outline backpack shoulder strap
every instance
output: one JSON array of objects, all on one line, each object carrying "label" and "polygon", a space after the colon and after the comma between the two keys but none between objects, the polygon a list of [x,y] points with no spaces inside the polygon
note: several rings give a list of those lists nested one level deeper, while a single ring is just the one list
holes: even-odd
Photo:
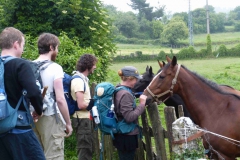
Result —
[{"label": "backpack shoulder strap", "polygon": [[8,56],[4,56],[0,58],[2,59],[2,60],[4,64],[5,64],[11,60],[17,58],[17,57]]},{"label": "backpack shoulder strap", "polygon": [[[53,63],[52,61],[46,60],[40,62],[34,62],[38,64],[38,68],[40,72],[46,69],[49,65]],[[45,64],[48,63],[47,65],[44,66],[43,65]],[[43,66],[43,67],[42,66]]]},{"label": "backpack shoulder strap", "polygon": [[133,92],[128,88],[124,86],[118,86],[120,87],[116,87],[115,92],[116,93],[121,90],[125,90],[129,92],[129,94],[130,92],[132,96],[133,94]]},{"label": "backpack shoulder strap", "polygon": [[74,78],[79,78],[83,80],[84,86],[84,93],[86,90],[86,86],[85,82],[82,77],[76,74],[73,75],[71,80],[76,79]]}]

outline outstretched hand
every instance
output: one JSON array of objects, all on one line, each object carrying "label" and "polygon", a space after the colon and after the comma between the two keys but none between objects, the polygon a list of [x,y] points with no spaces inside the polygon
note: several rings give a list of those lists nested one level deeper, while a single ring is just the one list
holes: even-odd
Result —
[{"label": "outstretched hand", "polygon": [[140,95],[139,100],[140,104],[143,104],[145,107],[146,103],[147,97],[146,95]]}]

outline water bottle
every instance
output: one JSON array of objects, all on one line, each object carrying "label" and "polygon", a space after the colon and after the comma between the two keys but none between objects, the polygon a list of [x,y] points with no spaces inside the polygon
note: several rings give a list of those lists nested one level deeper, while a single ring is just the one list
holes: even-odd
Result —
[{"label": "water bottle", "polygon": [[93,106],[92,109],[92,113],[94,120],[96,124],[99,124],[100,122],[98,111],[96,106]]},{"label": "water bottle", "polygon": [[108,110],[107,117],[112,118],[114,117],[114,104],[112,104],[109,111]]}]

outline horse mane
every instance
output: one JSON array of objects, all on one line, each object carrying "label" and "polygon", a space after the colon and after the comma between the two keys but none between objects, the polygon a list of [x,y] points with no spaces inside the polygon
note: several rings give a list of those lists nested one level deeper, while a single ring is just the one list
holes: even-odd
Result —
[{"label": "horse mane", "polygon": [[[219,84],[216,83],[207,79],[200,75],[195,72],[191,71],[188,69],[183,65],[181,65],[186,71],[196,76],[197,77],[204,83],[214,90],[222,94],[228,95],[232,95],[238,98],[239,99],[240,99],[240,95],[239,97],[238,95],[227,92],[224,91],[219,88]],[[230,88],[234,89],[233,87],[226,85],[224,85]]]}]

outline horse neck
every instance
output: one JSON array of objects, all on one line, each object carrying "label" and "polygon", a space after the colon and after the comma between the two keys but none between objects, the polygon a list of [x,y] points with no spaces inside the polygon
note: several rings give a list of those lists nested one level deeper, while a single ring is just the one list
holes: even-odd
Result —
[{"label": "horse neck", "polygon": [[220,95],[217,91],[213,89],[208,85],[203,82],[195,75],[185,70],[181,70],[179,74],[177,83],[178,85],[178,89],[176,93],[181,97],[186,105],[186,107],[195,122],[199,125],[204,122],[202,121],[206,120],[206,117],[210,117],[214,118],[213,112],[214,113],[216,113],[216,108],[218,101],[220,100],[215,98],[216,95]]}]

